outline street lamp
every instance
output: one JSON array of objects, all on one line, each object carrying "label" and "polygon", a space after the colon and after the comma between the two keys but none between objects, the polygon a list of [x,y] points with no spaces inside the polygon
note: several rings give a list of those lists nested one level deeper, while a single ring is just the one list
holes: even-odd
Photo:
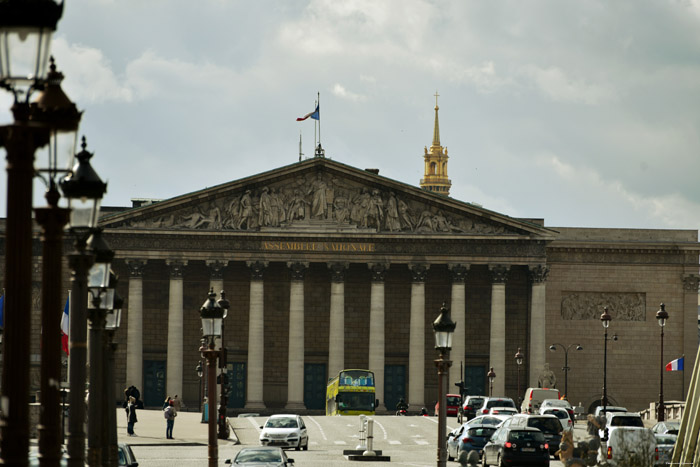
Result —
[{"label": "street lamp", "polygon": [[63,5],[50,0],[1,0],[0,5],[0,87],[7,89],[14,95],[13,113],[14,123],[0,127],[0,147],[5,147],[7,162],[7,212],[5,234],[5,322],[2,384],[4,409],[1,416],[0,440],[0,463],[8,465],[26,465],[29,449],[29,354],[27,344],[31,339],[32,221],[32,201],[35,150],[49,143],[50,130],[43,126],[30,124],[29,98],[34,90],[43,86],[46,78],[51,37],[62,14]]},{"label": "street lamp", "polygon": [[489,397],[492,397],[493,387],[493,383],[496,377],[496,374],[492,366],[490,369],[487,373],[487,377],[489,381]]},{"label": "street lamp", "polygon": [[105,329],[107,337],[105,344],[106,356],[106,370],[104,376],[104,381],[106,397],[103,406],[105,413],[105,419],[107,426],[106,452],[103,452],[103,458],[106,462],[105,465],[112,467],[117,467],[118,463],[118,443],[116,413],[114,409],[114,405],[116,398],[116,393],[114,380],[115,370],[115,353],[117,345],[114,341],[114,336],[120,325],[123,302],[122,298],[116,291],[116,286],[119,279],[115,276],[111,285],[115,290],[113,305],[113,310],[106,314]]},{"label": "street lamp", "polygon": [[69,398],[70,405],[68,431],[68,467],[83,467],[85,452],[85,389],[87,358],[87,325],[88,273],[93,265],[95,259],[91,251],[87,251],[87,240],[97,223],[101,198],[106,191],[106,185],[95,172],[90,163],[91,153],[86,150],[86,139],[82,137],[82,149],[75,157],[76,161],[70,174],[60,181],[60,188],[67,200],[71,210],[69,224],[69,229],[74,238],[74,250],[68,255],[69,265],[71,269],[71,288],[69,332],[69,363],[70,367],[69,380],[70,391]]},{"label": "street lamp", "polygon": [[195,369],[199,379],[199,410],[201,413],[202,409],[202,402],[203,396],[202,391],[203,387],[202,383],[203,371],[202,362],[198,360],[198,363]]},{"label": "street lamp", "polygon": [[222,290],[220,294],[221,298],[217,302],[218,306],[223,309],[222,330],[221,334],[220,367],[221,371],[220,378],[221,383],[220,390],[221,399],[220,399],[218,419],[218,439],[228,439],[229,435],[229,430],[226,417],[227,403],[227,383],[228,379],[227,370],[227,350],[225,346],[224,339],[225,319],[227,316],[230,305],[229,301],[225,299],[225,292]]},{"label": "street lamp", "polygon": [[[557,346],[561,347],[565,353],[565,364],[563,368],[565,379],[565,385],[564,396],[568,401],[568,372],[570,371],[570,367],[568,365],[568,352],[574,344],[571,344],[567,346],[558,343],[555,343],[549,346],[549,351],[555,352]],[[580,352],[584,348],[579,344],[575,344],[576,346],[575,350]]]},{"label": "street lamp", "polygon": [[608,312],[608,308],[604,306],[604,312],[601,314],[600,319],[605,331],[604,332],[604,363],[603,386],[603,394],[601,404],[603,407],[603,416],[606,412],[606,408],[608,404],[606,383],[607,373],[607,350],[608,332],[608,328],[612,319],[611,315]]},{"label": "street lamp", "polygon": [[521,351],[520,347],[515,355],[515,359],[517,367],[517,395],[518,393],[517,402],[517,407],[520,407],[521,403],[520,394],[521,394],[520,383],[520,371],[524,360],[524,356]]},{"label": "street lamp", "polygon": [[661,330],[661,341],[660,364],[660,387],[657,421],[665,421],[665,409],[663,393],[663,377],[665,368],[664,363],[663,353],[664,329],[669,316],[665,309],[665,304],[661,302],[659,309],[656,314],[656,318]]},{"label": "street lamp", "polygon": [[452,344],[452,337],[457,324],[450,319],[450,311],[443,302],[439,315],[432,324],[435,337],[435,347],[439,352],[439,358],[435,361],[438,371],[438,434],[437,467],[446,467],[446,394],[448,383],[449,368],[452,362],[448,359]]},{"label": "street lamp", "polygon": [[207,299],[200,309],[200,315],[202,323],[203,344],[200,348],[200,352],[207,361],[208,387],[209,414],[208,421],[208,461],[209,467],[216,467],[218,462],[218,445],[216,427],[216,422],[212,414],[211,406],[216,400],[216,361],[220,351],[215,350],[215,340],[221,337],[224,310],[216,300],[216,294],[211,288]]}]

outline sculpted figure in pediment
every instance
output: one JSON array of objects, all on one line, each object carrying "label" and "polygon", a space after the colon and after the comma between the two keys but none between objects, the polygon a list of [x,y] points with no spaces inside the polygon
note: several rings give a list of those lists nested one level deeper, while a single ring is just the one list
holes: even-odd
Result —
[{"label": "sculpted figure in pediment", "polygon": [[211,206],[208,216],[199,211],[195,211],[182,217],[181,221],[181,225],[191,229],[205,228],[218,230],[222,228],[221,214],[219,208],[215,206]]},{"label": "sculpted figure in pediment", "polygon": [[414,229],[414,222],[410,210],[405,202],[399,198],[398,203],[399,218],[401,225],[401,229],[403,230],[407,229],[413,231]]},{"label": "sculpted figure in pediment", "polygon": [[381,228],[384,215],[384,204],[379,191],[375,189],[373,191],[370,199],[366,216],[366,226],[376,228],[378,232]]},{"label": "sculpted figure in pediment", "polygon": [[394,192],[392,191],[389,195],[386,205],[386,218],[385,223],[386,229],[392,232],[401,230],[401,226],[399,218],[399,215],[396,197]]},{"label": "sculpted figure in pediment", "polygon": [[312,218],[321,219],[328,219],[328,210],[327,193],[328,187],[326,183],[323,179],[322,174],[318,172],[316,180],[311,183],[307,192],[307,195],[312,195],[311,208],[311,214]]},{"label": "sculpted figure in pediment", "polygon": [[339,224],[347,223],[350,218],[350,210],[348,206],[348,199],[344,196],[336,196],[333,205],[334,209],[336,222]]},{"label": "sculpted figure in pediment", "polygon": [[246,190],[242,196],[239,202],[239,210],[238,221],[235,227],[240,230],[243,229],[244,224],[247,230],[251,228],[251,220],[253,216],[252,201],[250,195],[252,190]]}]

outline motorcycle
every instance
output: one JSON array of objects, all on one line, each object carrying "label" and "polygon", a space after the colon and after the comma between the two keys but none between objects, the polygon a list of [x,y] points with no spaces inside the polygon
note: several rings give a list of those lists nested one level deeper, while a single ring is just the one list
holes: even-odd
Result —
[{"label": "motorcycle", "polygon": [[401,408],[396,411],[396,416],[407,416],[407,408]]}]

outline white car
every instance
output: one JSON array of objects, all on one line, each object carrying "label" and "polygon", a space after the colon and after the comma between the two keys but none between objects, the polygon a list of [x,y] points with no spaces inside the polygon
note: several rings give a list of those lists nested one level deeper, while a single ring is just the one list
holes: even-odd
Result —
[{"label": "white car", "polygon": [[573,430],[574,426],[573,422],[569,413],[565,408],[557,407],[546,407],[540,406],[540,414],[545,415],[550,414],[556,416],[559,420],[564,430]]},{"label": "white car", "polygon": [[292,414],[277,414],[268,418],[264,426],[261,427],[261,431],[259,439],[262,446],[276,446],[284,448],[291,448],[307,450],[309,441],[306,427],[301,416]]},{"label": "white car", "polygon": [[514,415],[518,413],[516,409],[512,407],[491,407],[488,413],[488,415]]}]

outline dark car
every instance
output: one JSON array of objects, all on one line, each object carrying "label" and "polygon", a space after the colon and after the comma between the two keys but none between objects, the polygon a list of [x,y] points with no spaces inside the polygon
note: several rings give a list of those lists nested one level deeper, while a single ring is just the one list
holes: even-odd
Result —
[{"label": "dark car", "polygon": [[466,420],[470,420],[475,417],[478,409],[480,409],[484,402],[485,398],[484,396],[466,396],[463,406],[463,414]]},{"label": "dark car", "polygon": [[497,429],[484,447],[482,459],[482,466],[493,465],[503,466],[507,465],[548,467],[550,459],[549,452],[549,447],[542,432],[535,428],[523,427],[502,427]]},{"label": "dark car", "polygon": [[484,424],[471,424],[467,423],[454,430],[448,435],[447,444],[447,455],[449,461],[458,458],[462,451],[470,452],[475,449],[480,455],[485,445],[496,430],[496,426]]},{"label": "dark car", "polygon": [[263,447],[246,447],[240,450],[233,460],[228,459],[224,462],[227,464],[246,466],[259,466],[280,467],[289,466],[295,463],[293,459],[287,457],[285,453],[281,448],[277,447],[261,446]]},{"label": "dark car", "polygon": [[528,427],[535,428],[541,431],[548,445],[550,453],[553,455],[559,448],[563,428],[558,418],[553,415],[541,415],[517,414],[505,421],[502,426],[513,428],[521,428]]}]

